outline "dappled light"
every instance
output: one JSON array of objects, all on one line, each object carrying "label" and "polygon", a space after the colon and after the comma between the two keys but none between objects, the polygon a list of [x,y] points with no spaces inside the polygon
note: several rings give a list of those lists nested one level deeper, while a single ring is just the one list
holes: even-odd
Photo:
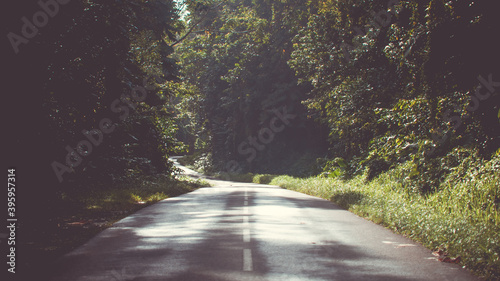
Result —
[{"label": "dappled light", "polygon": [[0,233],[0,252],[7,260],[7,279],[33,280],[51,276],[58,280],[455,280],[500,280],[500,54],[496,37],[500,30],[497,1],[453,0],[107,0],[4,0],[2,61],[4,88],[2,160],[7,170],[4,209],[7,224]]}]

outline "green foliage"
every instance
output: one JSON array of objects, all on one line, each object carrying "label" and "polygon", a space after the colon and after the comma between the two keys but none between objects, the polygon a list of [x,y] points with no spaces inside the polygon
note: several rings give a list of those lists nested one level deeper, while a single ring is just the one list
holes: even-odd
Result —
[{"label": "green foliage", "polygon": [[210,153],[203,153],[199,156],[201,157],[196,158],[192,166],[197,170],[201,171],[205,173],[211,173],[214,171],[213,167],[212,154]]},{"label": "green foliage", "polygon": [[178,159],[179,163],[190,168],[195,170],[201,173],[210,174],[214,174],[212,173],[216,172],[212,164],[212,157],[211,153],[207,153],[202,151],[198,151],[190,155],[183,156],[182,158]]},{"label": "green foliage", "polygon": [[[190,142],[191,149],[201,149],[212,154],[213,167],[224,172],[227,161],[236,161],[240,163],[241,168],[247,171],[257,171],[288,162],[281,156],[286,150],[299,148],[302,154],[312,146],[318,146],[316,140],[306,135],[317,135],[312,120],[307,120],[306,111],[300,101],[305,95],[308,85],[299,86],[293,72],[287,64],[291,48],[291,39],[301,18],[305,11],[297,8],[306,6],[306,1],[257,1],[253,2],[234,0],[221,3],[203,3],[205,9],[200,11],[197,2],[189,3],[188,33],[186,39],[176,47],[183,73],[183,83],[191,85],[195,94],[183,97],[179,104],[194,103],[196,107],[183,106],[180,110],[184,116],[201,122],[189,122],[197,128],[181,138]],[[258,150],[254,159],[248,161],[249,155],[245,153],[242,144],[250,138],[255,138],[261,130],[269,127],[269,123],[275,117],[274,110],[285,107],[297,117],[286,128],[273,136],[273,140],[263,148],[262,143],[253,147]]]},{"label": "green foliage", "polygon": [[[37,137],[46,154],[40,166],[57,161],[63,163],[66,155],[65,146],[75,149],[77,143],[85,138],[83,130],[99,129],[100,123],[106,117],[116,126],[110,136],[106,135],[101,144],[94,146],[91,154],[63,176],[66,182],[97,179],[112,182],[114,178],[122,176],[130,169],[146,174],[166,172],[171,168],[166,160],[167,155],[179,149],[179,144],[172,135],[176,129],[169,115],[164,109],[168,95],[164,90],[163,82],[175,79],[178,67],[171,57],[173,50],[165,41],[175,38],[181,27],[174,1],[168,0],[144,1],[140,0],[120,1],[73,1],[67,5],[60,5],[60,11],[51,26],[39,38],[35,48],[25,48],[11,67],[32,68],[38,71],[21,91],[27,94],[35,93],[37,109],[32,112],[37,124],[24,130]],[[145,100],[135,100],[131,95],[133,90],[144,86],[148,89]],[[27,11],[28,5],[23,5],[23,14]],[[11,21],[17,24],[20,16]],[[51,170],[51,178],[56,178]]]},{"label": "green foliage", "polygon": [[233,173],[221,172],[223,173],[218,173],[216,174],[217,178],[219,178],[223,180],[233,181],[240,182],[250,183],[254,182],[254,176],[256,176],[252,173]]},{"label": "green foliage", "polygon": [[167,175],[156,175],[146,176],[141,175],[118,181],[110,186],[103,186],[99,184],[89,188],[75,188],[61,193],[62,200],[71,204],[81,205],[84,208],[90,210],[112,211],[117,208],[122,208],[126,205],[131,208],[131,204],[143,203],[141,204],[150,204],[171,197],[192,191],[199,187],[208,185],[200,181],[195,181],[188,179],[175,180]]},{"label": "green foliage", "polygon": [[[330,140],[334,147],[335,155],[349,160],[354,157],[358,157],[367,153],[370,140],[385,129],[377,120],[376,109],[386,107],[392,99],[391,95],[397,92],[394,68],[380,54],[381,45],[377,41],[383,40],[383,32],[368,28],[369,32],[364,36],[352,34],[358,26],[370,25],[370,10],[377,8],[381,4],[367,3],[366,9],[353,3],[342,3],[335,0],[310,5],[317,8],[317,13],[310,14],[307,26],[301,29],[295,39],[294,48],[289,64],[295,69],[302,80],[311,82],[314,87],[309,98],[305,103],[317,119],[330,127]],[[346,44],[350,45],[351,40],[356,43],[356,48],[346,48]],[[351,21],[350,16],[355,16]]]},{"label": "green foliage", "polygon": [[326,162],[324,166],[322,175],[327,177],[332,178],[338,177],[344,174],[346,169],[348,165],[343,158],[339,157],[338,157],[334,159]]},{"label": "green foliage", "polygon": [[277,175],[268,174],[264,174],[242,173],[217,173],[216,176],[221,179],[226,180],[240,182],[252,183],[263,184],[269,184]]},{"label": "green foliage", "polygon": [[312,116],[329,127],[331,148],[329,159],[343,158],[352,168],[350,173],[346,173],[345,168],[329,164],[325,166],[326,172],[333,177],[355,174],[365,169],[367,179],[371,179],[391,166],[409,160],[413,161],[412,180],[420,181],[417,189],[424,193],[436,191],[448,172],[442,165],[442,158],[455,148],[468,147],[477,147],[486,158],[499,148],[500,129],[496,123],[499,97],[496,93],[489,97],[490,101],[478,110],[468,113],[469,97],[479,84],[477,77],[489,73],[498,75],[491,58],[498,60],[498,53],[488,47],[480,49],[478,42],[490,41],[478,35],[486,36],[487,30],[497,30],[499,25],[493,18],[490,3],[477,4],[471,1],[400,1],[392,7],[387,7],[387,1],[344,1],[330,0],[325,2],[310,2],[307,24],[300,28],[294,40],[293,49],[289,63],[302,81],[309,81],[314,87],[304,102]]},{"label": "green foliage", "polygon": [[[16,137],[5,146],[10,147],[4,160],[19,168],[26,175],[25,186],[20,195],[31,208],[22,210],[23,228],[32,230],[37,235],[52,227],[51,223],[58,215],[58,194],[81,184],[82,191],[87,192],[96,182],[108,186],[135,176],[162,174],[172,177],[173,166],[166,159],[167,155],[176,151],[179,144],[173,135],[176,129],[171,112],[165,110],[169,94],[165,89],[165,82],[176,79],[178,67],[172,57],[173,49],[166,42],[174,39],[182,27],[173,0],[130,0],[118,1],[96,0],[73,0],[66,4],[57,4],[60,10],[47,18],[47,27],[37,29],[37,34],[29,38],[29,43],[20,45],[18,55],[4,47],[2,61],[4,79],[9,82],[9,104],[5,120],[9,127],[3,127]],[[31,22],[33,13],[39,15],[43,12],[37,2],[21,0],[8,3],[2,16],[6,35],[10,31],[23,35],[21,17],[27,17]],[[69,149],[77,150],[78,143],[90,143],[82,132],[102,128],[102,120],[112,123],[114,130],[109,133],[102,132],[102,141],[92,141],[92,147],[83,147],[82,162],[72,167],[66,161]],[[60,183],[51,165],[56,162],[67,167]],[[133,89],[138,90],[137,95],[142,96],[142,86],[147,87],[147,97],[143,100],[132,97]],[[72,230],[67,234],[74,240],[79,240],[80,232]],[[36,256],[41,260],[56,260],[42,254]],[[19,265],[24,268],[34,268],[38,263]],[[149,196],[135,194],[143,200],[148,200]]]},{"label": "green foliage", "polygon": [[[188,128],[195,128],[183,137],[189,140],[191,148],[212,152],[213,170],[223,170],[227,161],[236,160],[244,171],[263,173],[283,173],[280,163],[293,163],[285,172],[304,176],[323,171],[323,176],[347,178],[363,174],[368,182],[397,164],[411,161],[408,178],[414,191],[429,194],[436,191],[453,167],[444,164],[455,149],[477,149],[481,157],[487,158],[498,149],[500,132],[498,125],[498,94],[492,94],[487,104],[481,101],[480,109],[470,112],[469,98],[479,83],[478,77],[497,73],[488,56],[498,58],[498,54],[488,47],[484,53],[470,40],[489,41],[476,36],[497,28],[488,3],[428,1],[399,1],[389,8],[384,0],[304,2],[300,1],[258,1],[251,4],[235,0],[217,4],[205,3],[201,12],[197,1],[189,4],[191,33],[177,49],[183,69],[183,85],[191,85],[193,94],[183,96],[181,104],[194,103],[197,108],[183,106],[182,115],[191,117]],[[256,158],[249,162],[241,152],[240,145],[256,135],[272,117],[268,110],[278,105],[285,105],[299,113],[296,126],[275,137],[272,143],[256,150]],[[325,150],[311,148],[322,143],[300,140],[305,134],[311,139],[328,140],[330,150],[321,169],[314,168],[316,163],[300,162],[309,155],[325,156]],[[323,125],[311,125],[312,119]],[[458,45],[466,47],[468,51],[461,50]]]},{"label": "green foliage", "polygon": [[259,174],[254,176],[252,181],[253,183],[264,184],[269,184],[276,175],[266,174]]}]

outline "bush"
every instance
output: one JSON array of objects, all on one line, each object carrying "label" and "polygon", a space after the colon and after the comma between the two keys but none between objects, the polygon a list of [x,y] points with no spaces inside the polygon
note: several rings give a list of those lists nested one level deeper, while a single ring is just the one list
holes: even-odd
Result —
[{"label": "bush", "polygon": [[258,174],[253,177],[253,181],[254,183],[263,184],[269,184],[276,175],[266,174]]},{"label": "bush", "polygon": [[232,181],[243,182],[252,183],[254,178],[254,174],[250,173],[241,174],[231,173],[218,173],[220,174],[216,174],[216,177],[221,179],[224,180]]}]

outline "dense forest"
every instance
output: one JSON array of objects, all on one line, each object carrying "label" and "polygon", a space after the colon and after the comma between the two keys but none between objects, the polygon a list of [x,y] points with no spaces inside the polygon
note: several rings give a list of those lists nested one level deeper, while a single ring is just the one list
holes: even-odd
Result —
[{"label": "dense forest", "polygon": [[[412,161],[411,186],[423,193],[435,191],[448,173],[468,159],[478,160],[498,157],[500,141],[499,96],[495,89],[499,86],[497,64],[500,60],[492,35],[500,27],[492,2],[452,1],[228,1],[215,4],[188,2],[188,38],[176,49],[182,77],[176,85],[184,90],[178,107],[182,124],[179,136],[193,149],[208,152],[200,164],[221,171],[243,171],[308,175],[324,171],[327,175],[348,177],[367,170],[369,179],[405,161]],[[275,118],[287,115],[282,131]]]},{"label": "dense forest", "polygon": [[[414,162],[415,187],[425,193],[436,189],[444,175],[468,157],[488,160],[498,154],[500,141],[498,79],[499,54],[495,50],[494,33],[500,25],[491,2],[453,1],[231,1],[213,2],[187,1],[178,5],[171,1],[119,1],[105,2],[75,1],[70,3],[47,1],[45,5],[28,5],[20,2],[7,25],[7,80],[14,84],[9,114],[24,124],[8,122],[18,145],[30,152],[18,154],[43,155],[28,161],[48,172],[46,176],[61,182],[95,178],[110,181],[127,173],[165,173],[170,167],[165,157],[177,153],[206,152],[203,164],[220,171],[246,171],[308,175],[324,169],[329,174],[350,176],[369,168],[370,178],[400,162]],[[37,17],[37,11],[53,11],[53,16]]]},{"label": "dense forest", "polygon": [[497,183],[489,192],[483,207],[494,211],[498,219],[500,192],[498,185],[500,162],[500,54],[495,36],[500,29],[496,1],[450,0],[308,0],[187,0],[183,1],[161,0],[43,0],[11,2],[3,12],[3,80],[7,87],[3,113],[6,167],[18,167],[26,193],[21,204],[39,206],[37,214],[26,213],[26,218],[47,215],[63,191],[76,186],[112,184],[142,175],[176,174],[168,156],[191,154],[196,167],[211,173],[249,173],[286,174],[299,177],[315,176],[347,180],[362,174],[368,183],[384,172],[400,168],[405,171],[400,183],[407,192],[427,196],[458,183],[485,176]]}]

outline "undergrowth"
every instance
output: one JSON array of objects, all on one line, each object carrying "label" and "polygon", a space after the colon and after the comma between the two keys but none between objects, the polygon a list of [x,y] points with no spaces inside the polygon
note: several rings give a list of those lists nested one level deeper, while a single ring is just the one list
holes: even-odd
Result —
[{"label": "undergrowth", "polygon": [[457,174],[452,172],[435,193],[423,195],[405,186],[412,163],[408,162],[380,175],[371,181],[366,181],[366,175],[359,175],[349,180],[321,177],[297,178],[289,176],[277,176],[269,183],[282,187],[333,201],[342,207],[422,243],[430,249],[441,249],[456,257],[460,256],[462,265],[491,280],[500,280],[500,185],[500,177],[498,173],[498,158],[484,163],[482,167],[457,178]]}]

